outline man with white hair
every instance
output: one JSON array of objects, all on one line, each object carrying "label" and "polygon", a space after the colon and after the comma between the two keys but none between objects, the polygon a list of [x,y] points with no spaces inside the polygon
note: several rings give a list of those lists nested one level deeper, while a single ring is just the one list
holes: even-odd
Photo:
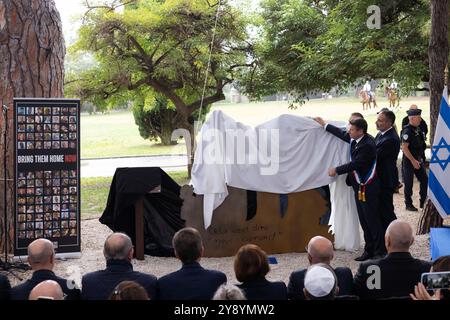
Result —
[{"label": "man with white hair", "polygon": [[107,300],[117,285],[124,281],[134,281],[142,286],[147,292],[150,299],[156,299],[157,291],[157,280],[155,276],[139,272],[133,270],[132,262],[134,251],[130,237],[123,233],[113,233],[106,239],[103,252],[106,260],[106,269],[97,271],[84,275],[82,279],[82,300]]},{"label": "man with white hair", "polygon": [[28,300],[30,293],[35,286],[46,280],[52,280],[58,283],[66,295],[68,300],[80,300],[80,290],[72,286],[70,281],[55,275],[53,271],[55,263],[55,253],[53,243],[46,239],[37,239],[28,246],[28,262],[33,270],[33,274],[31,278],[23,283],[11,289],[11,300]]},{"label": "man with white hair", "polygon": [[414,291],[414,285],[420,281],[422,273],[429,272],[432,263],[413,258],[409,252],[410,247],[414,241],[413,231],[411,226],[406,221],[394,220],[388,227],[385,234],[385,243],[388,253],[386,257],[361,263],[354,279],[355,291],[358,296],[362,299],[379,299],[395,297],[409,297],[409,294]]},{"label": "man with white hair", "polygon": [[[316,236],[309,241],[307,249],[309,264],[312,266],[318,264],[327,264],[329,267],[334,256],[334,251],[332,242],[327,238],[320,236]],[[290,276],[288,287],[288,298],[292,300],[305,300],[304,289],[304,282],[307,269],[302,270],[294,271]],[[337,278],[339,289],[339,295],[353,295],[353,276],[351,270],[346,267],[338,267],[333,270]]]},{"label": "man with white hair", "polygon": [[34,288],[30,293],[29,298],[29,300],[64,300],[64,294],[61,287],[56,281],[51,280],[47,280],[42,282],[36,286]]},{"label": "man with white hair", "polygon": [[305,286],[303,290],[305,296],[307,300],[334,300],[340,290],[337,284],[337,279],[336,275],[333,270],[329,265],[322,263],[321,263],[310,266],[308,269],[305,276]]}]

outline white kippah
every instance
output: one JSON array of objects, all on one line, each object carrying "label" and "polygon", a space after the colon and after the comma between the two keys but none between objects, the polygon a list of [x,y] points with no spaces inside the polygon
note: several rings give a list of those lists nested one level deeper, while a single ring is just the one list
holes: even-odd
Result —
[{"label": "white kippah", "polygon": [[313,296],[318,298],[326,296],[330,294],[335,285],[335,278],[332,272],[326,268],[319,266],[312,266],[307,272],[304,281],[304,286],[307,291]]}]

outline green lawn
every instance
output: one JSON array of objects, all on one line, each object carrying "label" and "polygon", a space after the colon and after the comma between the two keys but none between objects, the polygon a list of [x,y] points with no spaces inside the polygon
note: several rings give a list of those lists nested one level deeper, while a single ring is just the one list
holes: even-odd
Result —
[{"label": "green lawn", "polygon": [[[121,112],[102,115],[83,115],[81,119],[81,155],[83,159],[90,158],[99,158],[121,156],[137,156],[167,154],[182,154],[186,153],[184,143],[167,147],[144,140],[140,137],[138,130],[131,112]],[[319,99],[307,101],[304,105],[295,110],[288,109],[288,102],[267,102],[232,104],[216,104],[211,110],[221,110],[236,120],[248,125],[255,126],[283,114],[289,114],[301,116],[320,116],[326,119],[335,120],[347,120],[351,112],[357,111],[362,112],[361,104],[357,98],[335,98],[325,100]],[[400,109],[396,112],[398,120],[399,129],[401,120],[405,115],[410,104],[414,103],[424,110],[424,119],[429,123],[429,97],[411,97],[401,100]],[[363,112],[369,124],[369,130],[370,134],[376,134],[376,128],[374,123],[376,119],[376,109]],[[387,98],[379,97],[378,102],[379,108],[388,106]]]},{"label": "green lawn", "polygon": [[186,152],[184,144],[180,144],[175,146],[162,146],[156,143],[144,140],[140,135],[137,126],[134,122],[134,118],[132,112],[119,112],[103,115],[82,115],[81,120],[81,156],[83,159],[90,158],[101,158],[121,156],[134,156],[164,154],[182,154]]},{"label": "green lawn", "polygon": [[[98,177],[94,178],[81,178],[81,211],[82,219],[97,218],[102,214],[105,208],[111,183],[113,177]],[[187,176],[187,171],[167,172],[180,186],[187,184],[189,180]]]}]

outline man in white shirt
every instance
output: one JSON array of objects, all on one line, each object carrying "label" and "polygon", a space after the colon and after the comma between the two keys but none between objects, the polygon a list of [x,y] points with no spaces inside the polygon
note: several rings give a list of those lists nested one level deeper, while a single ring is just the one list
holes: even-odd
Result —
[{"label": "man in white shirt", "polygon": [[363,87],[363,91],[367,92],[368,95],[371,101],[373,98],[373,94],[371,90],[371,86],[369,82],[370,81],[366,81],[366,82]]}]

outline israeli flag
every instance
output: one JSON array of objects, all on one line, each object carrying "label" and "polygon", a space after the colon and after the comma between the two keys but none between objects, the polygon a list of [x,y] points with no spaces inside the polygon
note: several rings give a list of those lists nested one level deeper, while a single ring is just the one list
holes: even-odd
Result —
[{"label": "israeli flag", "polygon": [[437,123],[433,144],[431,148],[431,156],[429,177],[428,194],[429,197],[440,214],[443,218],[447,218],[450,214],[450,200],[449,196],[450,192],[450,113],[450,107],[448,101],[448,94],[447,87],[445,85],[440,106],[440,111]]}]

